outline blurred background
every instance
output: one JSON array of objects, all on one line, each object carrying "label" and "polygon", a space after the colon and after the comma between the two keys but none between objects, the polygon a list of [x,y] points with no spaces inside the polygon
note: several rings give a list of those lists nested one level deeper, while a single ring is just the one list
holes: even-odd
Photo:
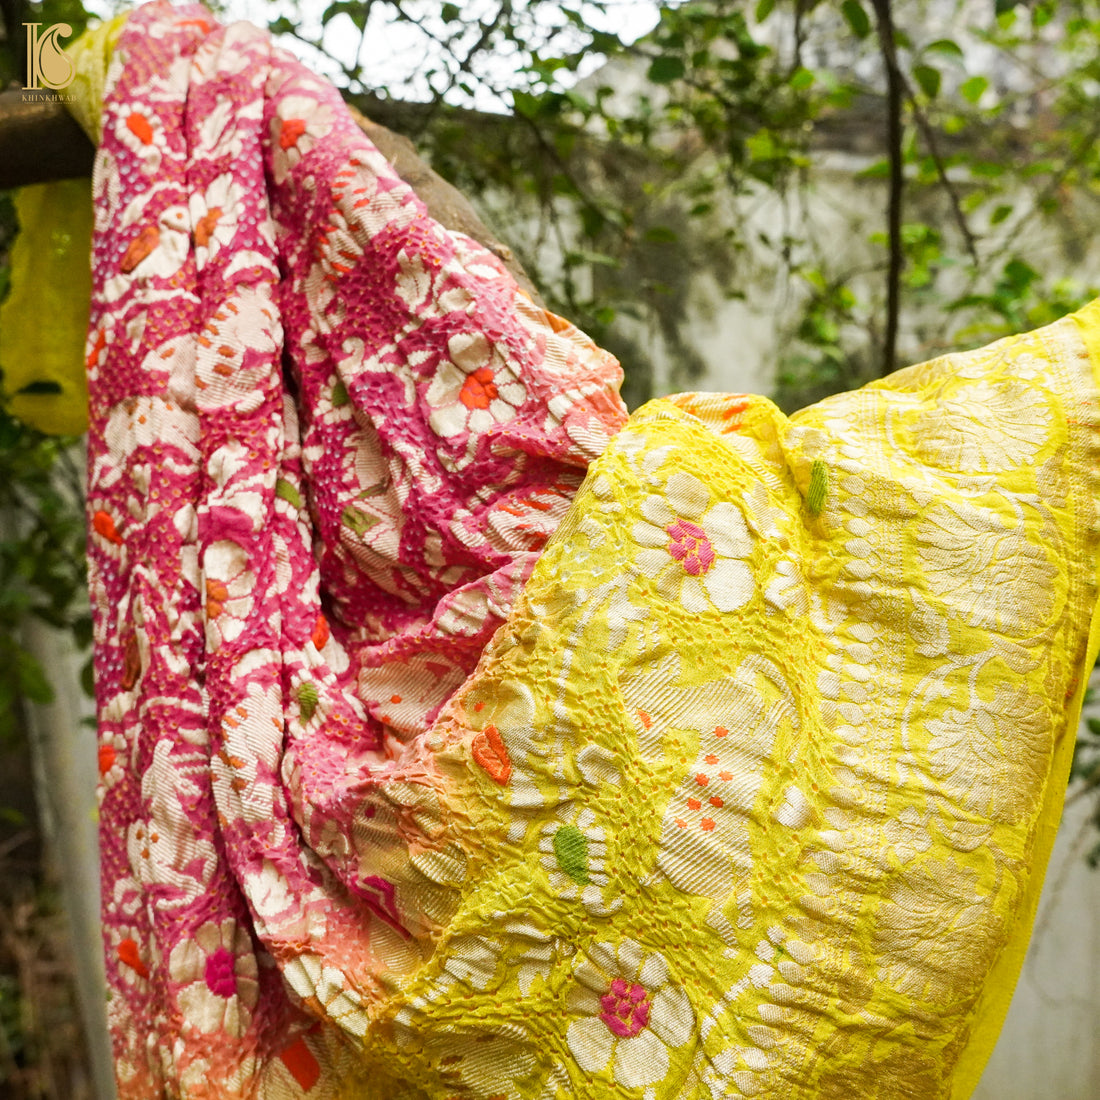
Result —
[{"label": "blurred background", "polygon": [[[1047,323],[1093,298],[1100,283],[1100,3],[986,0],[725,0],[672,3],[388,0],[230,0],[210,6],[224,20],[249,19],[336,83],[364,114],[412,140],[433,167],[459,188],[523,264],[549,307],[574,321],[623,361],[628,405],[679,390],[758,391],[789,411],[912,363]],[[0,1096],[14,1100],[106,1100],[112,1093],[103,1029],[94,812],[97,757],[91,699],[80,440],[44,436],[10,416],[0,375]],[[1032,942],[1005,1030],[978,1092],[978,1100],[1094,1100],[1100,1086],[1100,720],[1082,723],[1067,807]],[[101,0],[0,0],[0,82],[18,88],[26,82],[26,23],[83,27],[122,8]],[[10,193],[0,191],[0,298],[8,289],[7,258],[17,227]]]}]

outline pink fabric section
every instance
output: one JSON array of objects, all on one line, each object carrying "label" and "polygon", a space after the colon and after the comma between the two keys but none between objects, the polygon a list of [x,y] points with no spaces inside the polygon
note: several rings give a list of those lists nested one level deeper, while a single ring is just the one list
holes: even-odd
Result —
[{"label": "pink fabric section", "polygon": [[437,225],[346,113],[338,94],[245,23],[219,28],[202,8],[153,3],[132,15],[114,58],[95,179],[94,295],[89,350],[91,413],[89,452],[90,579],[96,625],[104,916],[112,1030],[121,1097],[249,1095],[274,1057],[309,1081],[302,1039],[317,1018],[339,1024],[351,1006],[383,997],[393,980],[380,942],[428,943],[446,914],[423,909],[407,871],[417,826],[401,818],[400,785],[437,783],[424,737],[439,709],[474,669],[484,645],[505,617],[593,459],[625,420],[618,365],[575,329],[535,308],[486,249]]}]

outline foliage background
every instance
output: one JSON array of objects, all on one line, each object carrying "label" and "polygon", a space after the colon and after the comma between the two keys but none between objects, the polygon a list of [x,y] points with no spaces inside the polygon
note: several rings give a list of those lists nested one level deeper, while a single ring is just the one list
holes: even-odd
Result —
[{"label": "foliage background", "polygon": [[[893,366],[1046,323],[1094,297],[1100,261],[1088,248],[1097,219],[1100,146],[1100,4],[1091,0],[841,0],[758,0],[749,4],[702,0],[660,5],[655,28],[638,40],[622,32],[630,5],[612,0],[475,0],[461,5],[430,0],[339,0],[315,7],[276,0],[236,1],[329,75],[366,114],[413,139],[435,168],[467,194],[515,249],[550,307],[576,321],[626,363],[625,395],[633,408],[661,390],[689,388],[713,372],[687,331],[697,273],[704,271],[726,299],[750,301],[761,275],[788,289],[788,308],[775,316],[774,399],[787,411],[885,373]],[[21,643],[22,624],[33,615],[90,644],[76,441],[46,438],[6,414],[0,394],[0,755],[6,774],[29,774],[21,708],[51,698],[50,678]],[[47,989],[64,950],[47,934],[26,954],[28,928],[47,927],[51,909],[24,778],[22,791],[0,788],[0,875],[5,883],[0,934],[0,1080],[18,1096],[78,1097],[83,1086],[55,1039],[76,1050],[65,1003],[45,1022],[28,1010],[27,985],[41,969]],[[79,33],[90,16],[112,14],[110,2],[0,0],[0,80],[22,84],[24,22],[68,23]],[[867,238],[838,245],[810,214],[838,150],[859,162],[849,173],[851,203],[873,193],[878,206]],[[1075,798],[1093,798],[1100,826],[1100,723],[1090,719],[1081,732],[1074,769]],[[5,253],[16,229],[9,195],[0,194],[0,297],[6,292]],[[237,16],[234,0],[213,5]],[[764,204],[781,215],[762,221]],[[38,1078],[28,1067],[54,1065]]]}]

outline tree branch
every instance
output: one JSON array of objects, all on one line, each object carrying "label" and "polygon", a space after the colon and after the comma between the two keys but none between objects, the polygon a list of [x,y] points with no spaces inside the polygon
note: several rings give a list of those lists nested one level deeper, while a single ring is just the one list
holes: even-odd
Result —
[{"label": "tree branch", "polygon": [[881,376],[891,374],[896,367],[898,330],[900,311],[900,287],[903,256],[901,221],[904,186],[904,170],[902,150],[902,114],[904,79],[898,65],[890,0],[873,0],[878,36],[887,79],[887,141],[890,166],[888,220],[889,260],[887,283],[887,310]]}]

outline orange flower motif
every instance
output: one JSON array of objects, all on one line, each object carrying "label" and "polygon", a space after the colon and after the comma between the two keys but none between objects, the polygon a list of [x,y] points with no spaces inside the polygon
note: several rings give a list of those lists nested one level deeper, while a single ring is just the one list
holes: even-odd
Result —
[{"label": "orange flower motif", "polygon": [[498,394],[492,370],[488,367],[480,367],[466,378],[461,388],[459,396],[462,403],[469,409],[487,409],[493,400],[497,400]]},{"label": "orange flower motif", "polygon": [[495,782],[503,786],[507,784],[511,774],[511,763],[504,743],[495,726],[491,725],[474,737],[471,747],[472,754],[475,760]]},{"label": "orange flower motif", "polygon": [[286,150],[296,146],[299,139],[306,129],[306,122],[300,118],[289,118],[282,121],[279,137],[279,145],[281,149]]}]

